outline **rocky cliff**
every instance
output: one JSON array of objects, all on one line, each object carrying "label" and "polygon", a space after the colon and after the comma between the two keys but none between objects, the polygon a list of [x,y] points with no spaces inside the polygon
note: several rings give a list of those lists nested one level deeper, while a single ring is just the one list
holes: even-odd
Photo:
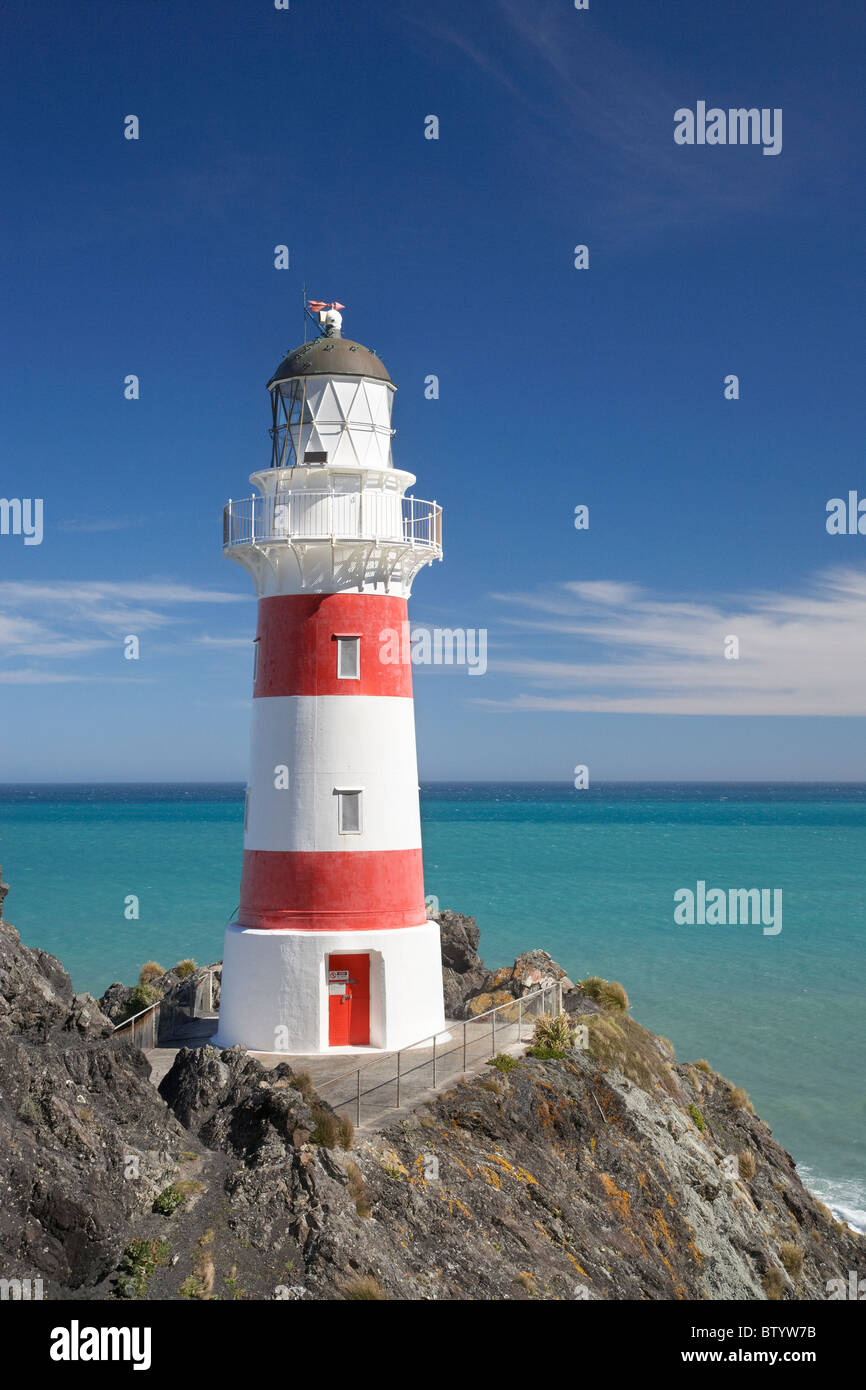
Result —
[{"label": "rocky cliff", "polygon": [[[356,1136],[286,1063],[268,1071],[242,1050],[182,1049],[157,1094],[145,1058],[130,1042],[112,1039],[110,1022],[89,996],[76,996],[59,961],[22,945],[14,929],[0,921],[0,1174],[6,1198],[0,1210],[0,1265],[4,1278],[42,1277],[48,1298],[489,1299],[823,1299],[828,1280],[864,1272],[864,1243],[823,1209],[798,1181],[793,1163],[739,1091],[704,1063],[678,1064],[669,1044],[641,1028],[624,1008],[624,994],[597,981],[563,985],[566,1007],[578,1034],[564,1056],[508,1058],[412,1112]],[[445,972],[452,971],[452,1012],[499,990],[517,997],[532,974],[562,973],[545,953],[530,953],[505,972],[487,972],[477,956],[477,930],[469,918],[443,923]]]}]

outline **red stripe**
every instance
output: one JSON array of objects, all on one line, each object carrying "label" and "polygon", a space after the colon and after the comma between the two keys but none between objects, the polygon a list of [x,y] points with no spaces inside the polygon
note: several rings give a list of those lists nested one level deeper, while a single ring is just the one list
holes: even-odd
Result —
[{"label": "red stripe", "polygon": [[[257,638],[260,643],[254,697],[317,695],[379,695],[412,698],[412,662],[401,659],[408,644],[408,611],[406,599],[387,595],[340,594],[309,594],[267,597],[259,600]],[[337,677],[337,636],[360,636],[360,679],[345,679]]]},{"label": "red stripe", "polygon": [[240,926],[260,929],[277,928],[338,931],[392,929],[420,925],[426,920],[421,850],[305,852],[244,850],[240,908],[237,920]]}]

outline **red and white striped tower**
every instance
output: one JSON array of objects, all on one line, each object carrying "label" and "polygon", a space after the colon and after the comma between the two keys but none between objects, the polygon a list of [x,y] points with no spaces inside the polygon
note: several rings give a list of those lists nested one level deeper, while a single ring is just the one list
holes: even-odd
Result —
[{"label": "red and white striped tower", "polygon": [[340,305],[320,310],[322,335],[290,352],[269,383],[273,414],[271,467],[250,475],[257,494],[224,509],[224,551],[252,573],[258,594],[250,768],[245,815],[244,861],[238,921],[226,930],[218,1044],[293,1055],[360,1048],[397,1049],[444,1029],[439,930],[425,909],[407,606],[412,581],[421,567],[441,557],[441,508],[404,495],[415,478],[393,465],[391,415],[395,387],[378,356],[341,335]]}]

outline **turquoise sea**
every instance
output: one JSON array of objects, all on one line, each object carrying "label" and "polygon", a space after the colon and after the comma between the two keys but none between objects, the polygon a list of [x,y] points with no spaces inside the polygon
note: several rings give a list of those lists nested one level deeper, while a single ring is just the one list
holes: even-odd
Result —
[{"label": "turquoise sea", "polygon": [[[839,1214],[866,1230],[866,1008],[866,784],[614,784],[577,792],[568,784],[436,784],[422,788],[426,888],[442,905],[475,916],[482,930],[481,951],[488,965],[502,965],[530,946],[546,948],[576,979],[593,973],[623,981],[636,1019],[671,1039],[681,1060],[703,1057],[749,1093],[756,1109],[796,1158],[805,1182]],[[242,785],[39,785],[0,787],[0,864],[11,889],[4,912],[28,943],[60,956],[78,989],[100,994],[112,980],[134,981],[143,961],[154,958],[166,967],[187,956],[206,963],[221,957],[223,927],[237,906],[242,844]],[[765,935],[760,926],[675,925],[674,893],[701,880],[709,887],[782,889],[783,925],[779,935]],[[125,902],[132,893],[140,900],[139,920],[126,920]]]}]

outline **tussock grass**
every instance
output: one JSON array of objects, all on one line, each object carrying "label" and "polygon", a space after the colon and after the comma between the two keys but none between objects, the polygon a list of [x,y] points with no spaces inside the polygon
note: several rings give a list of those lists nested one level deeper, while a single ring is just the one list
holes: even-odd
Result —
[{"label": "tussock grass", "polygon": [[762,1283],[766,1297],[770,1301],[781,1301],[786,1285],[785,1275],[781,1269],[773,1267],[768,1270],[763,1278]]},{"label": "tussock grass", "polygon": [[359,1277],[344,1285],[342,1290],[344,1299],[348,1301],[388,1301],[388,1296],[384,1289],[377,1279],[371,1275]]},{"label": "tussock grass", "polygon": [[607,1011],[600,1014],[579,1017],[579,1022],[588,1026],[588,1054],[603,1066],[617,1069],[638,1086],[653,1095],[659,1086],[670,1095],[682,1102],[683,1098],[677,1077],[667,1056],[659,1049],[655,1036],[626,1014]]},{"label": "tussock grass", "polygon": [[804,1250],[794,1242],[783,1242],[779,1247],[779,1257],[782,1264],[792,1279],[800,1276],[803,1270],[804,1258]]},{"label": "tussock grass", "polygon": [[348,1117],[339,1115],[320,1106],[314,1106],[312,1112],[314,1128],[310,1136],[311,1143],[330,1149],[339,1147],[345,1150],[351,1149],[354,1141],[354,1126]]},{"label": "tussock grass", "polygon": [[349,1195],[355,1203],[356,1212],[361,1218],[366,1219],[372,1215],[372,1208],[366,1183],[361,1171],[355,1163],[347,1162],[345,1166],[348,1177],[347,1188]]},{"label": "tussock grass", "polygon": [[532,1045],[527,1050],[529,1055],[542,1059],[563,1058],[573,1048],[576,1025],[567,1013],[563,1012],[556,1015],[550,1014],[541,1014],[535,1021]]},{"label": "tussock grass", "polygon": [[616,981],[609,981],[599,977],[588,977],[578,983],[578,988],[587,996],[594,999],[604,1008],[625,1012],[629,1007],[629,1000],[625,989],[622,984]]}]

